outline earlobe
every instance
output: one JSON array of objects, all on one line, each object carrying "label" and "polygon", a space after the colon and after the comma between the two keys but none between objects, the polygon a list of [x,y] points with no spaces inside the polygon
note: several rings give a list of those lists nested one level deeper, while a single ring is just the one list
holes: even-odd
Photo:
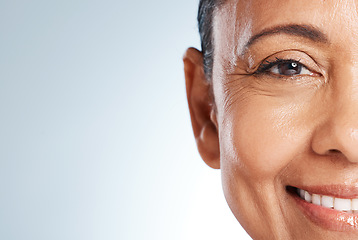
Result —
[{"label": "earlobe", "polygon": [[186,83],[187,98],[189,107],[193,130],[199,152],[202,158],[206,163],[209,166],[216,169],[220,169],[220,153],[218,131],[215,112],[213,106],[214,106],[211,94],[210,83],[206,80],[203,68],[203,60],[201,52],[193,48],[189,48],[186,52],[183,58]]},{"label": "earlobe", "polygon": [[220,153],[219,148],[218,135],[217,130],[215,126],[212,122],[208,122],[202,126],[200,136],[196,137],[196,141],[199,153],[207,165],[215,169],[219,169],[220,167]]}]

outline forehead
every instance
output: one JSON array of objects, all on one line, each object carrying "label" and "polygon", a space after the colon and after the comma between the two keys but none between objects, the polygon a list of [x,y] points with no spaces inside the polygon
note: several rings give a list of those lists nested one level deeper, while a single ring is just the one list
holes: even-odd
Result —
[{"label": "forehead", "polygon": [[329,0],[289,0],[285,1],[279,0],[237,0],[229,0],[215,12],[213,24],[214,29],[215,49],[221,48],[219,52],[229,56],[233,55],[233,47],[235,54],[243,52],[245,45],[253,35],[258,33],[265,29],[268,29],[276,26],[293,24],[310,25],[318,29],[327,35],[330,41],[350,45],[356,45],[358,37],[358,26],[357,1]]}]

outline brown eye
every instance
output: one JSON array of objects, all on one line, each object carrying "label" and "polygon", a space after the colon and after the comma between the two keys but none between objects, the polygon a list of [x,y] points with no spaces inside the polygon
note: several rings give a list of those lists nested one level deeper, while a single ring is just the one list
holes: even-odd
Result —
[{"label": "brown eye", "polygon": [[279,74],[288,76],[300,74],[302,69],[302,65],[298,63],[294,62],[290,62],[288,63],[281,63],[277,65],[277,69]]},{"label": "brown eye", "polygon": [[284,61],[286,62],[281,62],[274,65],[267,71],[277,75],[287,76],[302,75],[310,75],[313,73],[310,71],[300,63],[295,61]]}]

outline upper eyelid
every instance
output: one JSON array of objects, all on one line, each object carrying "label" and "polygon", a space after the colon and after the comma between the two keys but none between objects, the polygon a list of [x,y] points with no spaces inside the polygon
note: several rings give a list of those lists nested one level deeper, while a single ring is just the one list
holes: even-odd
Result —
[{"label": "upper eyelid", "polygon": [[[259,77],[260,75],[269,74],[269,72],[258,72],[259,67],[266,61],[274,60],[276,56],[277,57],[283,59],[291,59],[296,61],[299,60],[303,67],[312,73],[312,76],[323,77],[327,82],[328,74],[328,70],[331,68],[329,56],[324,53],[318,52],[311,49],[289,48],[285,49],[269,52],[265,54],[265,51],[261,52],[253,52],[248,56],[254,56],[253,61],[251,61],[252,58],[248,57],[246,62],[247,66],[245,73],[247,75],[255,76]],[[296,77],[301,77],[301,75],[296,75]]]},{"label": "upper eyelid", "polygon": [[[313,61],[315,65],[319,68],[319,71],[322,71],[322,68],[323,66],[317,62],[313,56],[306,51],[302,50],[303,49],[289,48],[291,49],[286,49],[272,53],[265,58],[259,63],[251,69],[256,69],[264,62],[272,58],[276,55],[288,52],[298,52],[300,55],[303,54],[303,56],[306,56]],[[285,59],[289,59],[297,61],[297,60],[291,57],[283,58]],[[301,62],[300,63],[308,69],[311,69]],[[300,60],[307,58],[305,57],[300,57]]]}]

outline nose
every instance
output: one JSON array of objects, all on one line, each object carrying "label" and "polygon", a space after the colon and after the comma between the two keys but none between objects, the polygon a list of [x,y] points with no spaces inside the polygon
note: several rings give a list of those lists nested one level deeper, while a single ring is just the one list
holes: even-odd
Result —
[{"label": "nose", "polygon": [[[314,152],[320,155],[329,155],[338,154],[343,155],[345,159],[352,163],[358,163],[358,87],[353,87],[352,80],[350,85],[345,82],[346,85],[342,82],[340,86],[332,90],[331,98],[325,103],[326,105],[325,110],[327,110],[325,114],[324,121],[315,130],[312,140],[312,148]],[[343,83],[343,87],[341,87]]]}]

